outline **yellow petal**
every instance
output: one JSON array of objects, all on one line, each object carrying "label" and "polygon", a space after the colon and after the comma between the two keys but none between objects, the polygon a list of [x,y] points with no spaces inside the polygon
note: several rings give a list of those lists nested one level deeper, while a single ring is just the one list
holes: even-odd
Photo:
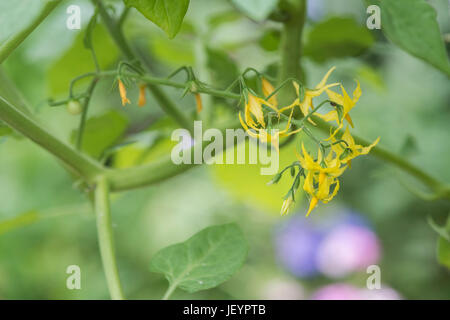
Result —
[{"label": "yellow petal", "polygon": [[195,95],[196,105],[197,113],[200,113],[202,111],[203,107],[201,96],[199,93],[196,93]]},{"label": "yellow petal", "polygon": [[[264,78],[262,78],[262,90],[265,97],[267,97],[275,91],[275,89],[271,83],[267,80]],[[274,106],[277,106],[278,104],[276,96],[276,94],[275,94],[267,101]]]},{"label": "yellow petal", "polygon": [[127,98],[127,94],[125,86],[121,80],[119,78],[118,83],[119,91],[122,102],[122,105],[125,106],[125,104],[129,104],[131,103],[129,99]]},{"label": "yellow petal", "polygon": [[306,217],[308,217],[312,210],[316,207],[318,202],[318,198],[317,198],[314,196],[313,196],[310,202],[309,208],[308,211],[306,215]]},{"label": "yellow petal", "polygon": [[146,99],[145,92],[146,86],[144,85],[140,85],[139,88],[139,94],[138,105],[139,107],[143,107],[146,103]]},{"label": "yellow petal", "polygon": [[315,88],[318,89],[324,87],[328,79],[328,78],[331,74],[336,68],[334,65],[326,74],[323,78]]}]

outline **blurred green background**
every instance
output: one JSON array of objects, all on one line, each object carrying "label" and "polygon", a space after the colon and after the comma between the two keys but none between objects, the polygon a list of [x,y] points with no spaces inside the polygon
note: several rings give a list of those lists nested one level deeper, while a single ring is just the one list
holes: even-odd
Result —
[{"label": "blurred green background", "polygon": [[[339,282],[364,288],[367,276],[364,269],[337,280],[322,275],[306,278],[295,277],[278,261],[273,239],[277,226],[291,218],[277,214],[290,181],[274,186],[266,186],[269,176],[260,176],[258,166],[220,165],[199,167],[159,184],[115,195],[112,204],[119,270],[127,297],[134,299],[159,299],[165,291],[167,283],[163,276],[148,272],[149,260],[155,252],[170,244],[182,241],[209,225],[235,221],[241,226],[249,243],[250,251],[246,264],[232,279],[217,288],[192,295],[177,290],[172,298],[245,299],[288,298],[288,291],[293,289],[295,297],[308,299],[318,287]],[[89,203],[68,174],[52,156],[23,137],[0,137],[0,299],[100,299],[109,298],[98,249],[94,216]],[[380,31],[370,31],[361,54],[316,61],[308,56],[303,59],[302,66],[308,86],[314,85],[330,67],[336,65],[333,81],[343,81],[346,88],[354,88],[354,78],[360,79],[363,95],[351,115],[356,125],[353,132],[372,140],[381,135],[380,145],[405,156],[411,161],[442,181],[449,182],[450,136],[450,82],[445,75],[388,43]],[[450,299],[450,271],[436,262],[436,234],[425,221],[429,214],[442,223],[450,210],[449,201],[425,202],[407,191],[401,184],[420,189],[424,187],[384,162],[369,156],[356,160],[343,176],[340,193],[328,206],[322,205],[307,219],[319,223],[342,209],[357,212],[371,224],[381,246],[380,264],[382,281],[406,299]],[[257,23],[240,14],[229,2],[220,0],[192,0],[181,31],[174,40],[169,40],[164,33],[133,9],[123,29],[139,53],[158,75],[165,76],[181,65],[192,65],[202,80],[224,88],[241,71],[250,66],[260,70],[272,69],[278,58],[279,25],[273,22]],[[68,30],[65,26],[67,6],[75,1],[67,1],[57,9],[3,65],[3,70],[19,88],[42,124],[61,139],[69,142],[79,119],[66,111],[64,107],[52,108],[45,103],[48,98],[62,99],[67,96],[68,83],[74,76],[93,69],[89,52],[81,45],[83,30]],[[123,167],[151,161],[171,151],[170,132],[177,126],[166,119],[155,101],[150,96],[144,109],[136,107],[137,90],[129,89],[132,106],[122,107],[118,93],[111,80],[104,80],[96,89],[89,113],[90,118],[114,112],[114,130],[110,122],[97,124],[103,130],[112,132],[106,147],[125,141],[136,141],[108,159],[108,164]],[[363,27],[367,16],[363,3],[358,0],[309,0],[306,38],[316,23],[332,17],[347,17]],[[97,26],[94,36],[94,44],[103,68],[113,68],[119,59],[119,53],[102,27]],[[429,1],[438,11],[438,19],[442,33],[450,33],[448,2],[444,0]],[[66,267],[73,264],[81,266],[82,290],[66,289]],[[216,108],[220,118],[232,117],[223,100],[204,97],[206,108]],[[196,109],[191,95],[182,99],[180,90],[165,90],[190,113]],[[89,1],[76,1],[82,7],[82,23],[85,28],[93,11]],[[29,14],[0,35],[3,40],[37,11],[31,4]],[[303,219],[307,203],[299,194],[297,207],[291,214]],[[289,163],[295,159],[293,145],[281,151],[282,163]],[[274,282],[291,288],[279,291],[271,289]],[[121,1],[109,1],[120,13]],[[2,19],[13,19],[14,14],[2,12]],[[99,139],[93,128],[89,138]]]}]

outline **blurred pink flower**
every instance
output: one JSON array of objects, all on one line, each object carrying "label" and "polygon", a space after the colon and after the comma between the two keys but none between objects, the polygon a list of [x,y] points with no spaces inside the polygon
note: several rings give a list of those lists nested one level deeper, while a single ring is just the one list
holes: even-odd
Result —
[{"label": "blurred pink flower", "polygon": [[369,266],[378,262],[380,255],[380,248],[378,240],[375,234],[365,226],[351,225],[346,224],[337,227],[330,232],[323,240],[318,249],[317,258],[318,269],[324,274],[330,277],[335,278],[344,276],[354,271],[365,270]]},{"label": "blurred pink flower", "polygon": [[311,299],[314,300],[398,300],[402,298],[396,291],[389,287],[382,285],[382,288],[377,290],[378,289],[371,290],[358,288],[352,285],[347,284],[343,283],[338,283],[325,286],[319,289],[312,295]]},{"label": "blurred pink flower", "polygon": [[323,287],[316,291],[311,298],[313,300],[359,300],[363,299],[361,293],[360,289],[351,285],[340,283],[338,284],[334,284]]}]

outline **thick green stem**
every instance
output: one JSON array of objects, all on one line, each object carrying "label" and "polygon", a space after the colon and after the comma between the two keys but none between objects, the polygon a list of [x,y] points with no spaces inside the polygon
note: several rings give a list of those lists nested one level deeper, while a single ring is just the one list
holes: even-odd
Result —
[{"label": "thick green stem", "polygon": [[56,7],[62,0],[55,0],[53,1],[48,1],[41,10],[41,11],[24,29],[7,39],[0,47],[0,64],[29,36],[37,27]]},{"label": "thick green stem", "polygon": [[306,9],[306,0],[284,0],[281,5],[282,10],[286,12],[287,18],[283,23],[283,27],[281,47],[281,62],[278,77],[279,84],[290,77],[302,80],[302,74],[300,65],[300,61],[302,52],[302,42],[301,42],[304,23],[305,23]]},{"label": "thick green stem", "polygon": [[115,257],[114,243],[111,219],[110,205],[109,200],[109,186],[108,182],[104,176],[100,176],[97,181],[95,192],[95,207],[97,223],[97,228],[99,244],[103,266],[111,299],[116,300],[123,300],[124,298]]},{"label": "thick green stem", "polygon": [[94,181],[96,177],[104,171],[103,167],[98,163],[90,158],[78,152],[70,146],[59,140],[40,126],[40,125],[0,96],[0,119],[12,128],[24,135],[54,155],[61,160],[76,173],[89,183]]}]

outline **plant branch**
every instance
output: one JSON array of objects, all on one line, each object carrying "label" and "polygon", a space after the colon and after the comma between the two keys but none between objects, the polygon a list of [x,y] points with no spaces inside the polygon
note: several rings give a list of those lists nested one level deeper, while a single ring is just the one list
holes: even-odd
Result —
[{"label": "plant branch", "polygon": [[78,152],[70,146],[61,141],[44,129],[37,123],[2,97],[0,95],[0,119],[12,128],[44,148],[62,161],[70,168],[87,182],[90,183],[94,182],[95,178],[105,170],[100,164],[88,157]]},{"label": "plant branch", "polygon": [[6,40],[0,47],[0,64],[29,36],[42,22],[58,5],[62,0],[54,0],[52,1],[48,1],[41,10],[39,14],[23,29]]},{"label": "plant branch", "polygon": [[[138,60],[125,38],[120,27],[120,23],[116,22],[108,13],[101,0],[93,0],[94,4],[96,4],[98,8],[100,16],[105,24],[108,31],[117,45],[125,56],[130,62],[137,62]],[[148,86],[150,92],[158,102],[160,107],[169,115],[174,118],[174,120],[184,128],[185,128],[192,132],[193,128],[192,121],[188,118],[184,112],[180,111],[176,105],[166,94],[163,90],[158,87],[153,85]]]},{"label": "plant branch", "polygon": [[123,300],[124,298],[119,276],[115,255],[111,216],[109,198],[109,187],[108,182],[104,176],[100,176],[97,181],[95,192],[95,208],[97,223],[97,227],[99,244],[103,266],[110,294],[112,300]]},{"label": "plant branch", "polygon": [[77,150],[81,150],[82,146],[84,131],[87,118],[87,116],[89,105],[92,95],[97,83],[98,83],[98,78],[94,78],[91,82],[86,92],[87,94],[83,104],[83,108],[79,126],[77,134],[76,144],[76,148]]}]

